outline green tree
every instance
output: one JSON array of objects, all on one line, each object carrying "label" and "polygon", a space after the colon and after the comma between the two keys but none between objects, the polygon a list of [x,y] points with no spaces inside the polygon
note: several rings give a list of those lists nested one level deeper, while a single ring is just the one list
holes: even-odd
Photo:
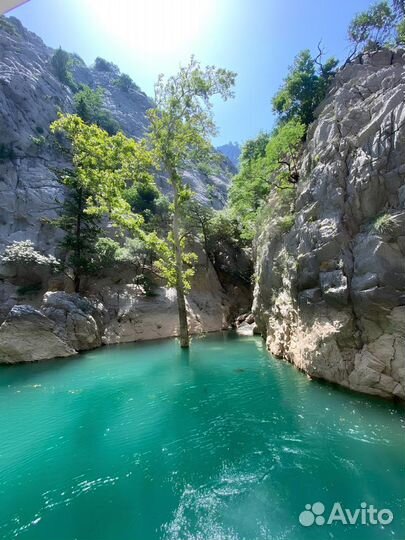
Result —
[{"label": "green tree", "polygon": [[125,198],[127,186],[139,182],[143,184],[153,183],[153,178],[149,171],[152,166],[152,158],[144,145],[126,137],[121,133],[112,136],[95,124],[88,125],[77,115],[60,115],[58,119],[51,124],[51,131],[64,133],[70,144],[73,166],[73,171],[66,175],[60,180],[70,188],[70,194],[64,207],[64,213],[58,222],[65,232],[64,246],[68,252],[68,259],[73,269],[75,286],[76,291],[80,289],[80,277],[91,269],[97,237],[100,233],[99,219],[106,215],[120,230],[128,231],[132,234],[142,234],[143,217],[134,213]]},{"label": "green tree", "polygon": [[402,3],[396,1],[396,8],[390,6],[388,2],[384,0],[373,5],[367,10],[356,15],[351,22],[348,31],[349,39],[354,45],[354,54],[359,50],[374,50],[387,45],[394,41],[395,26]]},{"label": "green tree", "polygon": [[92,90],[89,86],[83,85],[81,90],[75,94],[74,99],[75,103],[76,113],[81,117],[83,121],[89,124],[94,123],[106,131],[111,135],[115,134],[119,129],[119,123],[112,117],[111,113],[103,108],[103,102],[104,90],[99,87],[95,90]]},{"label": "green tree", "polygon": [[330,57],[323,65],[320,61],[321,51],[317,57],[313,58],[309,50],[304,50],[298,54],[280,90],[274,97],[272,101],[273,105],[273,109],[279,116],[280,122],[284,122],[294,119],[298,120],[307,126],[314,120],[314,111],[319,104],[324,98],[331,81],[334,75],[338,63],[336,59]]},{"label": "green tree", "polygon": [[306,128],[304,124],[296,120],[291,120],[288,122],[280,125],[269,139],[263,152],[263,134],[259,135],[256,140],[248,141],[242,151],[241,171],[233,178],[229,196],[230,206],[233,215],[239,220],[242,229],[241,238],[251,242],[256,233],[256,221],[260,208],[272,189],[278,190],[293,189],[299,178],[299,159]]},{"label": "green tree", "polygon": [[90,191],[81,184],[74,172],[68,171],[64,171],[59,177],[59,181],[68,188],[66,196],[62,204],[60,217],[52,221],[53,225],[61,229],[65,233],[59,244],[66,256],[65,263],[70,270],[75,292],[80,292],[81,288],[81,284],[83,276],[91,274],[94,270],[94,258],[96,253],[95,245],[101,230],[99,217],[87,213],[88,204],[87,200],[90,195]]},{"label": "green tree", "polygon": [[55,73],[60,82],[70,87],[74,91],[78,88],[75,82],[73,77],[72,70],[73,62],[70,54],[59,47],[52,56],[51,63]]},{"label": "green tree", "polygon": [[115,85],[119,88],[125,92],[129,92],[131,90],[135,90],[138,88],[137,86],[130,76],[124,73],[123,73],[119,75],[119,76],[114,82]]},{"label": "green tree", "polygon": [[233,95],[231,89],[234,84],[236,73],[210,66],[204,69],[192,56],[190,63],[166,81],[160,76],[155,87],[155,108],[148,111],[150,123],[149,139],[158,161],[168,174],[168,181],[172,189],[172,220],[171,229],[166,242],[162,249],[162,256],[158,265],[169,285],[176,287],[180,332],[180,347],[189,347],[189,337],[185,296],[190,287],[189,280],[193,272],[191,267],[196,255],[186,252],[185,246],[186,242],[181,229],[181,215],[183,206],[191,197],[191,192],[184,180],[183,173],[192,161],[199,162],[213,151],[209,140],[216,132],[212,114],[211,97],[218,95],[226,100]]}]

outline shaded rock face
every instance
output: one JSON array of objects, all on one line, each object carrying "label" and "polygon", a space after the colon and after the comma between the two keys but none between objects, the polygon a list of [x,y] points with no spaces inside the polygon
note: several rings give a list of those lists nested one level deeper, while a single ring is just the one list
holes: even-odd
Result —
[{"label": "shaded rock face", "polygon": [[257,240],[256,283],[254,295],[254,313],[260,329],[267,337],[267,344],[272,353],[287,359],[312,376],[322,378],[362,392],[388,397],[397,396],[405,399],[405,100],[404,51],[384,50],[370,55],[365,55],[339,72],[326,99],[319,108],[317,119],[309,130],[295,206],[296,217],[294,227],[286,234],[277,233],[274,222],[268,221]]}]

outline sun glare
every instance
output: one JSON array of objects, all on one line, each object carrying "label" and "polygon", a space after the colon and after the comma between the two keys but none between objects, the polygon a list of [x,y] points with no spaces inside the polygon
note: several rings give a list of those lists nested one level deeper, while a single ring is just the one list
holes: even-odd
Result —
[{"label": "sun glare", "polygon": [[146,59],[160,58],[177,56],[181,57],[192,52],[194,46],[201,38],[204,32],[208,31],[210,20],[214,15],[215,8],[214,0],[131,0],[85,0],[86,6],[91,12],[91,16],[96,19],[96,23],[101,32],[129,48],[138,56],[142,55]]}]

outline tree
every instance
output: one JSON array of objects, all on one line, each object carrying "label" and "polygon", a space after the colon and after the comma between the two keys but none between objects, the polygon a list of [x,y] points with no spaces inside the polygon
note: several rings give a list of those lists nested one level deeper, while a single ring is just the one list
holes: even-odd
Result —
[{"label": "tree", "polygon": [[266,148],[265,164],[268,172],[271,176],[271,180],[275,187],[283,189],[289,186],[287,184],[296,184],[299,179],[299,157],[306,129],[304,124],[296,120],[290,120],[289,122],[280,126],[270,140]]},{"label": "tree", "polygon": [[64,206],[64,213],[59,222],[66,234],[63,244],[68,252],[69,261],[73,268],[75,289],[80,290],[80,277],[90,269],[99,228],[98,219],[107,215],[112,223],[122,230],[129,231],[133,234],[142,234],[143,219],[141,215],[133,213],[125,195],[128,186],[139,182],[143,184],[153,183],[153,178],[149,171],[152,165],[152,158],[145,145],[128,138],[121,133],[112,136],[95,124],[88,125],[77,115],[61,115],[51,126],[51,132],[62,132],[68,139],[72,156],[73,170],[62,176],[61,181],[70,188],[70,196]]},{"label": "tree", "polygon": [[363,50],[371,50],[380,48],[387,45],[394,40],[395,28],[395,24],[403,5],[400,1],[396,2],[393,9],[386,0],[384,0],[373,5],[366,11],[357,14],[351,22],[348,30],[349,40],[355,45],[354,55],[358,49]]},{"label": "tree", "polygon": [[139,88],[137,86],[130,76],[124,73],[123,73],[119,75],[119,76],[114,82],[115,85],[122,90],[127,93],[131,90],[135,90]]},{"label": "tree", "polygon": [[59,47],[55,52],[52,57],[51,62],[52,66],[59,81],[68,86],[75,91],[77,87],[72,74],[72,70],[73,62],[70,54]]},{"label": "tree", "polygon": [[94,258],[96,254],[96,242],[101,230],[99,217],[87,213],[88,204],[87,199],[92,193],[83,186],[74,172],[66,170],[59,177],[59,181],[69,189],[63,202],[60,217],[52,221],[52,224],[59,228],[64,232],[64,236],[59,244],[62,249],[67,255],[65,263],[71,271],[74,288],[75,292],[80,292],[82,277],[90,274],[95,271]]},{"label": "tree", "polygon": [[169,284],[176,287],[180,334],[180,345],[184,348],[189,347],[189,337],[185,296],[190,287],[189,281],[193,269],[189,267],[195,258],[194,254],[185,252],[185,239],[181,230],[181,209],[191,197],[191,191],[184,181],[183,173],[192,161],[199,162],[213,151],[209,139],[216,131],[212,113],[212,106],[210,100],[216,94],[226,100],[233,95],[231,89],[234,84],[236,73],[212,66],[203,69],[200,64],[192,57],[188,65],[180,69],[179,73],[165,80],[161,75],[155,86],[155,108],[148,111],[150,123],[149,140],[158,161],[168,174],[168,181],[172,189],[172,218],[171,229],[165,244],[161,246],[162,256],[159,262],[159,267]]},{"label": "tree", "polygon": [[299,180],[299,159],[305,133],[307,127],[296,119],[280,125],[268,139],[265,148],[263,143],[266,139],[261,133],[256,140],[248,141],[242,151],[242,164],[240,172],[233,179],[229,196],[231,212],[239,220],[242,230],[241,237],[246,240],[251,241],[256,233],[256,221],[259,209],[272,189],[278,190],[293,189]]},{"label": "tree", "polygon": [[309,50],[305,50],[300,52],[294,61],[294,65],[290,67],[289,72],[280,90],[274,97],[272,101],[274,111],[279,114],[280,121],[284,122],[294,119],[298,120],[307,126],[314,120],[314,111],[319,104],[324,98],[330,83],[334,75],[338,63],[336,59],[330,57],[324,64],[320,61],[322,54],[321,50],[316,58],[312,58],[311,54]]},{"label": "tree", "polygon": [[99,87],[95,90],[93,90],[89,87],[83,84],[82,88],[74,97],[76,112],[82,119],[85,122],[89,124],[95,123],[111,135],[115,134],[119,129],[119,123],[114,119],[109,111],[103,109],[103,102],[104,90]]}]

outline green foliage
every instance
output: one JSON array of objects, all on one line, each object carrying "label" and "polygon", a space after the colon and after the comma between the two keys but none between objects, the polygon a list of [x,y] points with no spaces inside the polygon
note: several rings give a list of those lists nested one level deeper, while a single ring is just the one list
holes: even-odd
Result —
[{"label": "green foliage", "polygon": [[272,178],[271,180],[277,187],[286,188],[288,183],[294,184],[298,182],[299,176],[299,165],[298,161],[306,129],[305,125],[299,121],[293,119],[279,127],[269,141],[266,148],[266,154],[263,164]]},{"label": "green foliage", "polygon": [[280,220],[279,224],[280,228],[283,233],[289,232],[293,226],[295,221],[295,215],[293,214],[288,214],[284,216]]},{"label": "green foliage", "polygon": [[212,106],[209,100],[217,94],[225,100],[233,96],[231,89],[234,83],[236,75],[232,72],[210,66],[204,69],[193,57],[188,66],[181,68],[178,74],[165,81],[162,75],[155,86],[155,101],[156,107],[147,111],[151,123],[150,132],[150,141],[158,159],[169,172],[175,172],[171,181],[176,181],[175,175],[188,168],[190,161],[199,162],[213,151],[209,138],[217,133],[212,114]]},{"label": "green foliage", "polygon": [[94,65],[95,69],[99,71],[110,72],[114,72],[118,71],[118,66],[115,64],[104,59],[100,57],[95,58],[95,63]]},{"label": "green foliage", "polygon": [[112,266],[116,263],[117,259],[117,253],[120,248],[120,244],[115,240],[111,238],[105,237],[99,237],[96,241],[94,246],[95,258],[94,263],[97,268],[107,268]]},{"label": "green foliage", "polygon": [[399,22],[396,28],[397,32],[397,42],[400,44],[405,44],[405,19],[403,19],[403,20]]},{"label": "green foliage", "polygon": [[376,231],[381,234],[388,233],[394,228],[396,223],[395,218],[396,217],[391,214],[387,213],[386,213],[379,215],[375,220],[373,226]]},{"label": "green foliage", "polygon": [[70,54],[59,47],[55,52],[51,59],[51,63],[55,73],[60,82],[68,86],[74,91],[78,88],[74,80],[72,72],[72,68],[73,62]]},{"label": "green foliage", "polygon": [[146,183],[154,181],[149,171],[152,166],[152,158],[150,153],[146,150],[145,145],[127,137],[121,132],[111,136],[104,130],[95,124],[87,125],[78,115],[59,115],[58,119],[51,126],[51,132],[63,132],[71,142],[75,175],[80,186],[90,192],[87,202],[89,206],[87,212],[98,216],[109,215],[110,219],[120,227],[137,230],[143,221],[141,216],[133,214],[130,206],[124,197],[128,184],[136,182]]},{"label": "green foliage", "polygon": [[123,73],[119,75],[119,76],[114,82],[115,85],[119,88],[125,92],[129,92],[130,90],[134,90],[138,89],[137,85],[135,83],[129,75]]},{"label": "green foliage", "polygon": [[[305,132],[305,126],[297,120],[292,120],[279,126],[270,138],[260,134],[256,140],[248,141],[242,151],[241,170],[233,179],[229,195],[230,207],[233,214],[239,221],[242,231],[241,237],[247,241],[252,240],[256,233],[256,221],[261,207],[271,191],[275,189],[282,191],[293,191],[294,185],[299,181],[299,158]],[[263,152],[263,141],[268,141]]]},{"label": "green foliage", "polygon": [[244,163],[254,161],[265,156],[266,148],[270,138],[270,134],[261,132],[255,139],[248,140],[244,145],[241,152],[241,162]]},{"label": "green foliage", "polygon": [[324,98],[330,83],[334,75],[338,63],[336,59],[330,58],[323,64],[319,63],[316,59],[312,58],[309,50],[304,50],[299,53],[294,62],[280,90],[273,98],[273,110],[279,114],[280,121],[283,122],[295,119],[307,126],[314,120],[314,111],[319,104]]},{"label": "green foliage", "polygon": [[146,222],[149,222],[156,213],[157,213],[158,203],[160,196],[159,192],[154,183],[150,182],[142,183],[133,184],[129,189],[127,189],[124,195],[125,199],[130,205],[133,212],[136,213],[141,214]]},{"label": "green foliage", "polygon": [[399,12],[401,11],[400,2],[397,2],[397,7],[391,7],[387,1],[384,0],[374,4],[366,11],[357,14],[351,22],[348,31],[349,39],[355,46],[355,50],[374,50],[389,45],[395,41],[395,24],[398,20]]},{"label": "green foliage", "polygon": [[40,293],[42,289],[42,283],[32,283],[34,284],[30,284],[23,286],[21,286],[17,288],[17,294],[20,296],[34,296]]},{"label": "green foliage", "polygon": [[70,194],[65,203],[62,215],[57,225],[66,232],[62,245],[68,254],[68,261],[73,270],[76,290],[80,288],[80,275],[91,273],[94,269],[94,261],[99,261],[101,256],[110,256],[113,245],[107,239],[97,242],[100,231],[99,219],[106,215],[120,229],[139,233],[143,220],[141,215],[133,213],[129,204],[125,199],[125,194],[128,184],[139,182],[146,184],[153,181],[148,171],[152,165],[152,158],[143,145],[126,137],[121,133],[111,136],[95,124],[87,125],[78,115],[59,115],[59,119],[51,125],[51,132],[63,132],[70,141],[74,170],[61,176],[60,181],[70,188]]},{"label": "green foliage", "polygon": [[115,134],[119,129],[119,125],[109,112],[103,109],[103,102],[104,90],[100,88],[93,90],[89,87],[84,85],[80,91],[74,96],[76,112],[84,122],[90,124],[92,123],[96,124],[111,135]]},{"label": "green foliage", "polygon": [[1,262],[4,264],[18,266],[46,266],[53,270],[57,270],[60,266],[59,262],[53,255],[45,255],[35,249],[33,242],[29,240],[24,241],[15,241],[5,248],[3,255],[1,257]]},{"label": "green foliage", "polygon": [[[181,222],[182,210],[192,195],[190,189],[184,182],[182,176],[183,171],[189,167],[190,162],[199,163],[208,161],[208,156],[214,154],[209,138],[217,132],[212,114],[211,98],[217,95],[226,100],[232,96],[232,87],[236,77],[235,73],[212,66],[204,68],[192,57],[190,63],[166,81],[162,75],[155,86],[155,108],[148,111],[150,123],[149,140],[158,162],[169,174],[169,180],[173,193],[173,202],[171,208],[173,215],[172,227],[165,241],[156,241],[155,247],[161,257],[155,266],[170,286],[176,286],[179,301],[190,287],[190,280],[193,273],[192,266],[196,259],[195,254],[186,251],[186,244]],[[185,320],[180,320],[181,328]]]},{"label": "green foliage", "polygon": [[37,136],[39,137],[31,136],[31,140],[34,145],[38,147],[42,147],[45,145],[46,141],[46,140],[45,136],[41,135]]}]

